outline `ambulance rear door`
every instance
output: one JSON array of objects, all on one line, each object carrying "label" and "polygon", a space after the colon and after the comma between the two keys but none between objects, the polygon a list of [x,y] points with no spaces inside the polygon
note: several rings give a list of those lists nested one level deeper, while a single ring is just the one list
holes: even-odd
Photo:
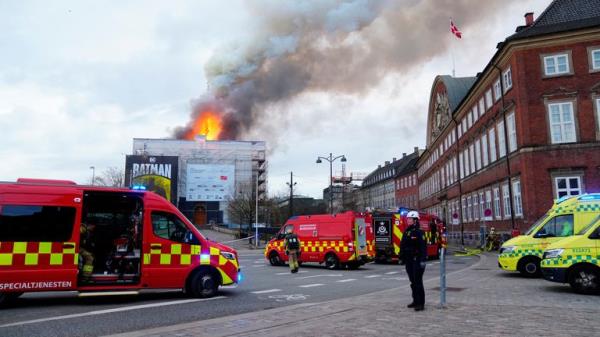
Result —
[{"label": "ambulance rear door", "polygon": [[78,255],[76,251],[79,240],[79,221],[81,213],[82,192],[76,189],[29,186],[20,186],[14,191],[0,191],[0,291],[14,291],[19,292],[61,290],[74,290],[77,284],[78,266]]}]

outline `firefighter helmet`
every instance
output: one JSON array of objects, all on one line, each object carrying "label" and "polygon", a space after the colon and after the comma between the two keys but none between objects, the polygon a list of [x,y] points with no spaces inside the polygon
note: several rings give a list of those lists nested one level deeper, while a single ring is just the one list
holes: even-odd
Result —
[{"label": "firefighter helmet", "polygon": [[410,211],[409,213],[408,211],[407,217],[410,218],[414,218],[418,219],[419,217],[419,213],[416,211]]}]

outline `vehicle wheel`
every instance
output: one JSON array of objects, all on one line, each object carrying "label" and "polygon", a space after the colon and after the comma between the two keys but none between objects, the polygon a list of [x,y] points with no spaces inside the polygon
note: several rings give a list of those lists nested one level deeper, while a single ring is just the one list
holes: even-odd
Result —
[{"label": "vehicle wheel", "polygon": [[590,266],[582,266],[576,267],[569,273],[569,282],[571,286],[576,293],[583,294],[594,294],[600,292],[600,272],[596,269]]},{"label": "vehicle wheel", "polygon": [[339,262],[339,260],[335,254],[331,253],[330,253],[326,255],[325,260],[325,264],[326,268],[333,270],[334,269],[338,269],[340,265]]},{"label": "vehicle wheel", "polygon": [[523,258],[519,262],[518,267],[518,271],[524,276],[533,278],[541,276],[540,263],[540,259],[536,257],[530,257],[532,256]]},{"label": "vehicle wheel", "polygon": [[218,279],[213,272],[206,270],[195,273],[190,282],[190,290],[191,294],[195,297],[207,298],[216,295],[218,289],[219,283]]},{"label": "vehicle wheel", "polygon": [[273,251],[269,256],[269,261],[272,266],[279,266],[283,265],[282,259],[276,251]]},{"label": "vehicle wheel", "polygon": [[23,294],[23,292],[9,293],[4,293],[0,292],[0,307],[4,306],[13,301]]}]

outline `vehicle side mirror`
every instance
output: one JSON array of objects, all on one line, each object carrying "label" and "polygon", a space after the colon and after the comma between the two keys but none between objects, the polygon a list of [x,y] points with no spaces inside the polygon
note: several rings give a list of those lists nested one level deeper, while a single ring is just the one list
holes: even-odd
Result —
[{"label": "vehicle side mirror", "polygon": [[279,233],[277,236],[277,240],[280,240],[285,238],[285,235],[283,233]]}]

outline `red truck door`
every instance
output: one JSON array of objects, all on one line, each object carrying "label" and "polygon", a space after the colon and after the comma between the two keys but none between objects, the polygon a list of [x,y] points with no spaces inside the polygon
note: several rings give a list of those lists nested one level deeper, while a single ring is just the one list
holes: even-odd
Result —
[{"label": "red truck door", "polygon": [[185,223],[177,214],[169,211],[151,209],[146,212],[145,217],[143,252],[143,282],[151,288],[180,288],[184,286],[186,278],[193,265],[199,265],[201,248],[199,239],[194,236]]},{"label": "red truck door", "polygon": [[73,290],[77,288],[78,260],[77,248],[79,240],[79,226],[80,222],[82,193],[74,189],[68,189],[68,193],[60,190],[56,194],[52,191],[37,193],[34,187],[27,187],[24,192],[10,193],[0,191],[0,291],[13,291],[18,292],[58,290]]}]

